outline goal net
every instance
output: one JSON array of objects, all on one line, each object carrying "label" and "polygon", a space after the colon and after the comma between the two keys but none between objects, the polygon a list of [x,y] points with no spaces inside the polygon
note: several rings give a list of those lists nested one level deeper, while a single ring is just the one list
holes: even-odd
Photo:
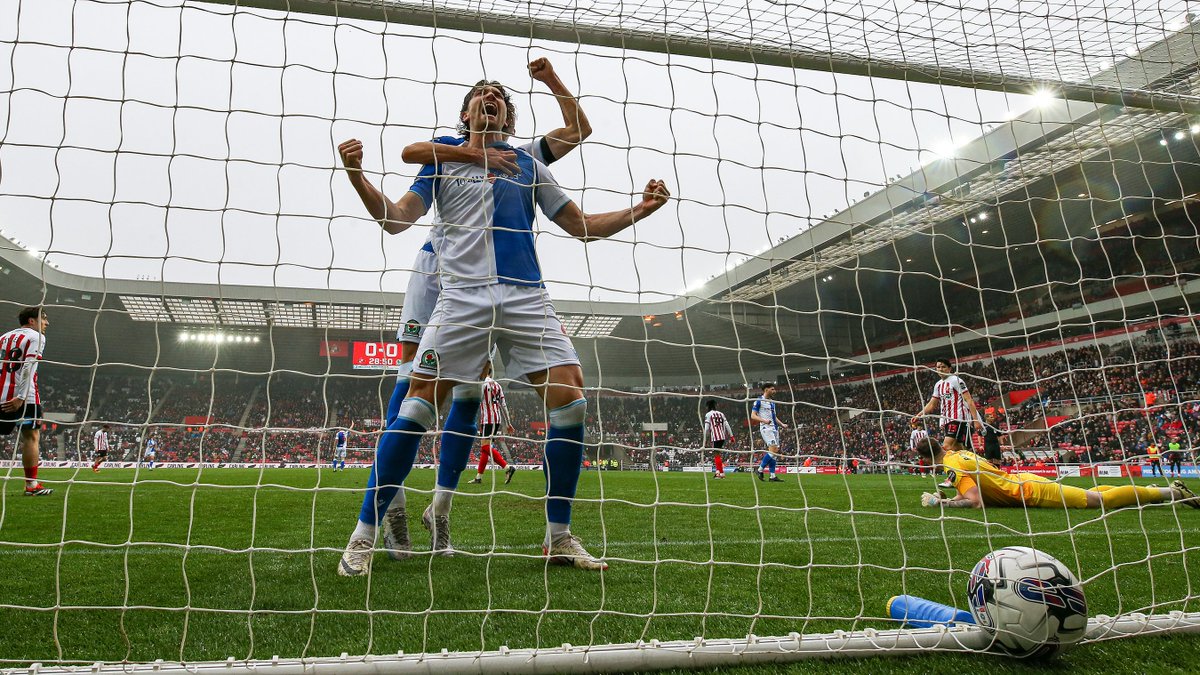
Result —
[{"label": "goal net", "polygon": [[[0,333],[16,328],[21,309],[41,305],[50,324],[37,376],[40,418],[1,438],[0,615],[12,628],[0,645],[3,667],[172,669],[606,671],[763,664],[811,657],[919,654],[953,668],[994,650],[995,636],[972,625],[921,627],[888,615],[892,596],[911,595],[967,610],[970,572],[988,551],[1025,545],[1054,556],[1082,582],[1091,619],[1080,648],[1061,657],[1082,667],[1101,641],[1153,633],[1193,648],[1200,625],[1200,522],[1174,482],[1200,489],[1195,449],[1200,432],[1199,50],[1188,3],[1023,3],[723,2],[597,3],[356,1],[0,0]],[[499,309],[482,321],[453,316],[442,324],[501,348],[494,369],[509,411],[491,439],[474,440],[449,513],[455,556],[436,555],[421,512],[434,504],[458,430],[439,404],[402,486],[413,555],[392,561],[380,530],[369,570],[350,579],[338,573],[382,442],[415,431],[389,421],[420,254],[445,206],[392,235],[371,216],[379,197],[354,191],[338,146],[361,141],[363,175],[394,203],[472,176],[505,190],[509,160],[538,173],[538,205],[551,180],[586,214],[613,212],[620,231],[606,241],[579,242],[556,207],[540,212],[530,235],[555,315],[540,320],[569,337],[582,368],[587,409],[569,530],[607,570],[562,568],[542,554],[549,500],[542,459],[562,435],[561,411],[520,380],[529,359],[551,364],[550,346],[524,357],[505,346],[529,337]],[[1009,506],[981,489],[983,508],[923,507],[922,493],[969,498],[913,450],[914,432],[943,436],[936,361],[945,360],[968,389],[980,421],[960,436],[1002,472],[1089,491],[1082,508]],[[516,121],[509,147],[454,146],[468,108],[465,96],[479,79],[504,83]],[[488,198],[441,228],[510,238]],[[662,180],[671,196],[658,211],[626,228],[628,217],[650,179]],[[7,350],[0,371],[16,383],[26,355]],[[1143,490],[1129,507],[1101,495],[1132,485]],[[496,242],[493,274],[505,275],[511,250]],[[462,285],[443,257],[436,288]],[[417,367],[448,363],[422,343]]]}]

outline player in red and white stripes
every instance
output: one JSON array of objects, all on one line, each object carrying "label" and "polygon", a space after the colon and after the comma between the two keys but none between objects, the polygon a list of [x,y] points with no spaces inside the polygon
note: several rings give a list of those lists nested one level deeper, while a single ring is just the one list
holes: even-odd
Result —
[{"label": "player in red and white stripes", "polygon": [[477,476],[469,482],[478,484],[482,481],[489,459],[505,469],[505,485],[510,482],[517,469],[508,462],[501,450],[504,446],[503,438],[495,438],[502,427],[510,435],[515,432],[501,385],[491,377],[492,368],[489,362],[485,367],[479,419],[481,440],[481,450],[477,470]]},{"label": "player in red and white stripes", "polygon": [[42,413],[42,404],[38,385],[37,368],[45,349],[45,333],[49,324],[48,319],[40,307],[26,307],[18,314],[19,327],[0,336],[0,436],[6,436],[19,428],[18,445],[21,451],[26,487],[25,496],[43,496],[51,494],[53,490],[45,487],[37,480],[40,432],[38,427]]},{"label": "player in red and white stripes", "polygon": [[948,358],[941,358],[934,363],[940,378],[928,403],[913,419],[913,423],[920,423],[920,418],[939,408],[944,450],[948,453],[970,449],[970,428],[972,424],[977,431],[982,431],[982,425],[976,405],[961,378],[953,373],[953,362]]},{"label": "player in red and white stripes", "polygon": [[724,465],[720,451],[725,445],[727,441],[732,441],[733,437],[732,429],[725,415],[716,409],[717,402],[711,399],[706,402],[707,411],[704,418],[703,434],[704,438],[704,446],[714,448],[713,465],[715,479],[721,479],[725,477]]},{"label": "player in red and white stripes", "polygon": [[107,458],[109,450],[109,434],[110,426],[106,424],[95,432],[93,439],[94,446],[93,453],[93,464],[92,471],[98,473],[101,465]]}]

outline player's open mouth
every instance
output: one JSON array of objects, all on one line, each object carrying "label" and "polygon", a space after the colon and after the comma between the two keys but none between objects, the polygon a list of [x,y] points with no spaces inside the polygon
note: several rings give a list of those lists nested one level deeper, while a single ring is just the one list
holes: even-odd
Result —
[{"label": "player's open mouth", "polygon": [[498,112],[498,108],[496,104],[492,103],[483,103],[483,111],[485,115],[492,116],[496,116]]}]

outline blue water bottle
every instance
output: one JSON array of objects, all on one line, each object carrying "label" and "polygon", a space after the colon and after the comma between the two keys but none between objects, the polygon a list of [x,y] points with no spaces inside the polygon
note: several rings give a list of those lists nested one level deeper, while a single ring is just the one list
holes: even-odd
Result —
[{"label": "blue water bottle", "polygon": [[888,612],[891,618],[914,628],[927,628],[937,625],[953,625],[976,624],[970,612],[915,596],[909,595],[893,596],[888,602]]}]

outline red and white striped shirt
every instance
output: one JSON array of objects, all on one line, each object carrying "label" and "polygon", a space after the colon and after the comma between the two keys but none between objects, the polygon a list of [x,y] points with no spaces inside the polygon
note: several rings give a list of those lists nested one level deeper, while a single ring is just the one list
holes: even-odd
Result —
[{"label": "red and white striped shirt", "polygon": [[922,428],[912,430],[910,435],[909,448],[911,450],[915,450],[920,442],[929,437],[928,432]]},{"label": "red and white striped shirt", "polygon": [[42,357],[45,345],[45,336],[30,327],[22,327],[0,335],[0,401],[7,401],[17,398],[24,399],[26,404],[41,404],[37,378],[37,366]]},{"label": "red and white striped shirt", "polygon": [[706,413],[704,420],[704,434],[709,441],[723,441],[732,438],[732,430],[724,414],[716,410],[712,410]]},{"label": "red and white striped shirt", "polygon": [[482,400],[480,410],[480,424],[490,424],[499,425],[504,423],[509,417],[504,394],[501,385],[489,376],[483,384]]},{"label": "red and white striped shirt", "polygon": [[941,421],[943,425],[950,422],[966,422],[971,421],[971,413],[964,396],[967,392],[967,388],[964,382],[956,375],[950,374],[936,384],[932,397],[939,398]]},{"label": "red and white striped shirt", "polygon": [[107,453],[109,449],[109,443],[108,434],[105,430],[101,429],[95,432],[94,437],[94,449],[97,454],[103,453]]}]

